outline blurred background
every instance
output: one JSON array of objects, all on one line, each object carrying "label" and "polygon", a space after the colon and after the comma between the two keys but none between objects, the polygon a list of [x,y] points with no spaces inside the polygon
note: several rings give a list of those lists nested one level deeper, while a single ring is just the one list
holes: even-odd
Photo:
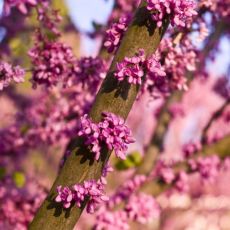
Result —
[{"label": "blurred background", "polygon": [[[15,120],[25,124],[20,130],[31,129],[26,125],[25,116],[33,117],[42,116],[41,123],[47,123],[47,127],[40,129],[39,133],[45,133],[44,129],[51,129],[56,134],[54,130],[62,129],[63,121],[59,121],[56,117],[48,121],[52,114],[59,114],[65,110],[70,100],[66,95],[66,100],[62,100],[62,94],[54,90],[47,99],[43,94],[43,90],[39,88],[35,90],[31,89],[30,75],[27,71],[26,82],[12,86],[5,90],[0,92],[0,145],[6,141],[4,132],[8,128],[7,141],[17,142],[16,148],[20,149],[20,153],[11,152],[7,155],[0,156],[0,178],[7,174],[11,175],[18,190],[27,196],[29,192],[33,198],[37,194],[40,186],[48,190],[56,177],[62,157],[69,139],[61,136],[60,141],[55,142],[58,138],[54,136],[55,144],[46,143],[42,140],[38,148],[21,148],[23,141],[20,134],[15,135]],[[193,80],[188,91],[184,93],[183,97],[180,102],[173,103],[170,108],[173,115],[164,139],[164,150],[161,157],[167,160],[183,158],[183,146],[189,143],[198,142],[201,138],[203,128],[214,112],[220,108],[227,99],[221,92],[230,87],[230,46],[229,33],[221,37],[212,57],[206,61],[209,78],[197,78]],[[161,220],[153,221],[148,227],[140,224],[132,226],[131,229],[194,230],[230,230],[230,189],[229,185],[230,179],[230,170],[221,174],[215,184],[206,184],[201,186],[195,175],[191,180],[191,190],[190,194],[166,196],[159,196],[158,200],[164,209]],[[101,34],[94,36],[97,28],[105,27],[108,22],[114,4],[114,0],[53,0],[51,5],[60,10],[63,20],[60,25],[63,31],[60,41],[69,45],[78,59],[89,56],[96,57],[102,45],[103,38]],[[136,163],[127,162],[123,165],[116,168],[116,172],[111,174],[108,179],[107,194],[112,194],[114,190],[125,182],[134,173],[134,167],[138,165],[144,155],[158,121],[157,115],[165,99],[150,100],[148,95],[143,95],[135,104],[126,123],[132,130],[137,141],[129,147],[128,153],[134,154]],[[30,34],[34,29],[33,25],[37,23],[32,10],[31,17],[23,19],[23,23],[19,20],[20,16],[16,13],[0,23],[0,33],[1,57],[8,58],[13,55],[15,63],[19,63],[23,66],[29,66],[30,62],[27,55],[28,48],[34,44]],[[230,108],[228,104],[224,113],[210,129],[208,135],[212,138],[218,136],[230,135]],[[75,229],[92,229],[95,219],[85,212]],[[54,105],[60,106],[61,112],[54,109],[45,112],[38,106],[42,104],[50,108]],[[201,49],[205,42],[198,42],[197,35],[193,33],[192,42]],[[80,100],[84,100],[88,97],[84,95],[81,99],[74,97],[75,103],[81,105]],[[21,229],[18,227],[13,228],[9,225],[5,226],[0,224],[0,229]],[[113,165],[120,165],[115,158],[111,160]],[[0,12],[3,12],[3,0],[0,0]],[[44,199],[44,193],[40,192],[40,200]],[[206,20],[210,21],[210,15],[206,15]],[[12,204],[12,211],[18,209]],[[37,105],[35,109],[30,105]],[[44,140],[50,139],[46,135]],[[0,211],[0,223],[2,217]],[[8,34],[12,34],[9,39]],[[3,40],[7,37],[7,41]]]}]

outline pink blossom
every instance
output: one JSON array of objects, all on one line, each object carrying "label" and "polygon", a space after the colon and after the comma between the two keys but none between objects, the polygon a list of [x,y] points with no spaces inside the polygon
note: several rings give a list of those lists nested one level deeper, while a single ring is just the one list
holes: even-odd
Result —
[{"label": "pink blossom", "polygon": [[45,41],[40,44],[36,43],[35,47],[31,49],[28,53],[31,59],[33,66],[33,74],[31,80],[35,89],[39,85],[44,85],[48,87],[54,86],[69,78],[71,74],[71,69],[75,59],[71,48],[64,44],[59,42],[51,42]]},{"label": "pink blossom", "polygon": [[58,186],[57,189],[58,195],[55,199],[56,202],[62,202],[64,207],[65,208],[69,208],[73,199],[73,194],[71,190],[67,187]]},{"label": "pink blossom", "polygon": [[99,214],[98,214],[96,219],[95,230],[127,230],[131,229],[129,228],[127,215],[125,211],[110,211],[102,209],[102,210],[99,211]]},{"label": "pink blossom", "polygon": [[84,57],[76,61],[76,62],[73,67],[74,76],[68,79],[68,85],[81,84],[84,89],[88,90],[93,93],[98,87],[102,81],[105,77],[106,76],[107,66],[104,60],[98,57],[92,58],[94,57]]},{"label": "pink blossom", "polygon": [[189,180],[188,175],[186,172],[182,171],[177,175],[177,176],[175,184],[175,189],[182,193],[187,192],[188,192],[189,189],[188,178]]},{"label": "pink blossom", "polygon": [[123,81],[126,77],[127,79],[127,81],[131,84],[137,84],[141,85],[142,83],[142,79],[144,75],[144,71],[143,66],[145,61],[144,50],[140,49],[136,56],[129,58],[130,57],[125,57],[125,59],[121,62],[117,63],[117,69],[114,75],[119,81]]},{"label": "pink blossom", "polygon": [[13,81],[17,83],[24,82],[24,78],[25,72],[20,66],[16,66],[14,67],[10,64],[9,63],[0,61],[0,91],[4,89],[2,88],[8,87],[11,82]]},{"label": "pink blossom", "polygon": [[[186,74],[187,71],[195,71],[196,69],[197,51],[193,45],[191,40],[187,38],[182,40],[178,46],[174,46],[173,42],[171,38],[164,38],[161,42],[159,47],[155,55],[155,57],[159,63],[162,62],[165,64],[160,67],[159,65],[161,75],[154,74],[153,76],[150,71],[150,77],[147,77],[145,86],[145,90],[148,90],[150,94],[155,98],[162,97],[166,97],[170,95],[170,93],[176,90],[188,90]],[[159,60],[159,57],[164,57],[164,58]]]},{"label": "pink blossom", "polygon": [[183,151],[185,157],[188,158],[192,156],[193,156],[194,153],[200,150],[201,150],[202,147],[200,142],[196,141],[197,142],[190,142],[186,144],[182,147],[182,151]]},{"label": "pink blossom", "polygon": [[154,177],[157,177],[158,178],[167,184],[171,184],[174,180],[175,178],[175,174],[171,166],[171,165],[165,163],[161,160],[159,160],[155,166],[152,173]]},{"label": "pink blossom", "polygon": [[132,195],[129,200],[127,205],[125,207],[126,213],[127,211],[128,216],[131,220],[136,221],[142,224],[145,224],[151,221],[155,218],[159,218],[160,214],[160,209],[159,205],[153,197],[149,195],[147,195],[143,193],[139,193],[139,194]]},{"label": "pink blossom", "polygon": [[99,181],[100,182],[96,182],[93,180],[89,181],[84,181],[83,185],[79,185],[79,184],[73,186],[73,189],[74,201],[78,207],[81,207],[83,201],[88,197],[89,197],[89,201],[87,204],[87,212],[90,213],[94,213],[99,203],[100,204],[102,202],[108,201],[108,197],[104,194],[104,185]]},{"label": "pink blossom", "polygon": [[229,1],[227,0],[201,0],[199,3],[200,8],[204,7],[210,11],[212,12],[214,19],[216,16],[218,20],[225,19],[227,19],[228,20],[230,16]]},{"label": "pink blossom", "polygon": [[78,135],[83,137],[85,140],[85,144],[90,146],[91,151],[95,154],[95,160],[99,160],[101,149],[104,143],[105,143],[110,151],[114,149],[116,156],[122,159],[125,159],[125,153],[128,147],[127,144],[134,142],[131,136],[131,132],[125,124],[123,119],[111,113],[104,112],[103,115],[102,121],[97,124],[92,122],[90,118],[85,114],[81,119],[81,126]]},{"label": "pink blossom", "polygon": [[134,177],[128,180],[121,186],[118,189],[114,195],[110,197],[110,199],[108,203],[108,207],[112,208],[119,204],[121,202],[127,199],[128,199],[128,197],[136,191],[147,181],[147,177],[144,175],[135,175]]},{"label": "pink blossom", "polygon": [[4,0],[3,11],[6,16],[8,16],[10,13],[12,8],[16,7],[21,13],[26,14],[28,13],[28,11],[27,7],[30,6],[36,6],[38,2],[37,0]]},{"label": "pink blossom", "polygon": [[86,208],[88,213],[94,213],[98,206],[100,204],[103,202],[108,201],[109,198],[105,195],[104,190],[104,184],[103,184],[100,179],[97,183],[95,180],[91,180],[87,181],[83,181],[85,182],[82,184],[77,184],[72,186],[71,188],[67,187],[58,186],[57,189],[58,194],[55,199],[56,202],[60,202],[62,203],[64,208],[68,209],[71,205],[71,203],[75,203],[79,208],[81,207],[83,202],[87,199],[89,199],[88,203]]},{"label": "pink blossom", "polygon": [[160,27],[162,26],[164,20],[168,17],[169,17],[171,25],[174,26],[174,25],[184,27],[188,25],[185,25],[189,22],[194,15],[197,15],[197,11],[196,13],[195,8],[196,6],[195,1],[191,0],[147,0],[147,9],[152,12],[152,19],[157,22],[157,26]]},{"label": "pink blossom", "polygon": [[205,157],[200,157],[196,160],[190,161],[190,165],[191,169],[196,171],[199,172],[199,173],[201,177],[204,182],[214,182],[216,177],[217,177],[220,167],[220,160],[218,156],[214,155],[215,156]]},{"label": "pink blossom", "polygon": [[[45,198],[46,194],[44,191],[44,187],[38,184],[35,178],[27,178],[27,181],[23,188],[18,188],[9,176],[4,177],[6,178],[1,178],[0,185],[0,229],[15,229],[24,230],[28,229],[28,225],[32,220],[43,199]],[[35,190],[33,192],[32,186]]]},{"label": "pink blossom", "polygon": [[62,20],[62,18],[59,13],[59,10],[54,10],[51,6],[51,2],[47,0],[41,0],[40,3],[39,7],[37,7],[37,18],[40,23],[41,27],[44,28],[48,29],[51,32],[56,36],[60,36],[60,32],[58,28],[58,26]]},{"label": "pink blossom", "polygon": [[111,26],[111,28],[106,31],[106,33],[104,45],[108,50],[108,52],[112,52],[116,50],[119,46],[121,39],[122,38],[124,33],[127,29],[129,21],[130,21],[130,17],[128,16],[123,16],[125,17],[121,17],[117,23],[113,23]]}]

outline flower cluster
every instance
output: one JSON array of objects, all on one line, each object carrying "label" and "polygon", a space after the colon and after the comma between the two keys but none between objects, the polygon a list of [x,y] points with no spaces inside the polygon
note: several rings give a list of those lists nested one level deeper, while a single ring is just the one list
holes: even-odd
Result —
[{"label": "flower cluster", "polygon": [[191,40],[188,38],[182,40],[179,45],[175,46],[172,39],[168,38],[164,38],[161,42],[159,47],[155,55],[162,58],[160,62],[164,63],[163,67],[166,74],[165,77],[159,76],[152,81],[147,77],[145,88],[148,90],[153,97],[157,97],[168,96],[172,91],[177,90],[187,90],[188,88],[187,84],[186,71],[196,71],[197,55],[197,51],[194,47]]},{"label": "flower cluster", "polygon": [[189,177],[187,173],[183,171],[181,171],[177,174],[174,187],[178,192],[184,193],[189,191]]},{"label": "flower cluster", "polygon": [[87,199],[89,199],[89,201],[87,204],[87,208],[86,208],[88,213],[94,213],[98,206],[100,204],[109,200],[109,199],[105,194],[104,190],[107,182],[105,176],[106,178],[107,173],[111,172],[112,168],[111,167],[107,165],[103,170],[103,174],[99,180],[97,181],[94,180],[84,181],[83,184],[78,184],[74,185],[70,188],[66,186],[67,187],[58,186],[57,189],[58,194],[55,199],[56,202],[61,202],[66,209],[70,207],[72,203],[74,203],[80,208],[83,202]]},{"label": "flower cluster", "polygon": [[57,202],[62,202],[65,209],[70,207],[72,202],[76,203],[77,206],[80,207],[85,199],[89,197],[90,197],[90,199],[87,205],[87,212],[90,213],[94,213],[94,212],[98,205],[100,203],[108,200],[108,198],[104,193],[104,186],[101,182],[97,182],[93,180],[89,181],[84,181],[83,185],[78,184],[73,186],[72,188],[59,186],[57,188],[58,195],[55,200]]},{"label": "flower cluster", "polygon": [[[112,197],[110,197],[109,202],[106,202],[104,206],[99,209],[96,219],[95,229],[122,229],[126,230],[130,229],[128,222],[131,221],[137,222],[141,224],[146,224],[154,219],[159,217],[160,211],[160,206],[152,196],[141,193],[135,193],[145,181],[146,183],[146,176],[142,175],[137,175],[132,179],[124,183]],[[120,204],[120,202],[125,202],[125,207],[121,210],[111,211]]]},{"label": "flower cluster", "polygon": [[[222,164],[218,155],[211,156],[194,158],[189,159],[183,162],[177,161],[171,163],[160,160],[157,163],[151,174],[151,178],[153,178],[163,183],[172,185],[173,190],[183,193],[188,192],[190,187],[189,184],[189,175],[194,174],[199,175],[202,180],[202,182],[213,183],[221,171],[222,170],[226,170],[229,166],[229,158],[226,158]],[[193,146],[192,142],[189,146],[189,153],[195,149],[200,148],[194,144]],[[178,165],[179,167],[183,166],[182,170],[177,171]],[[191,155],[186,156],[190,157]]]},{"label": "flower cluster", "polygon": [[118,21],[120,18],[125,17],[131,17],[131,16],[133,12],[139,5],[141,0],[116,0],[115,3],[114,7],[109,19],[109,25],[111,22]]},{"label": "flower cluster", "polygon": [[17,83],[23,82],[24,80],[25,71],[19,66],[15,66],[15,67],[10,64],[6,62],[0,61],[0,92],[4,88],[6,87],[13,81]]},{"label": "flower cluster", "polygon": [[214,155],[215,156],[205,157],[200,157],[196,160],[190,160],[189,163],[192,171],[198,171],[201,177],[204,181],[213,182],[218,174],[220,167],[220,159],[219,157]]},{"label": "flower cluster", "polygon": [[145,61],[144,50],[139,50],[139,51],[136,56],[129,58],[130,57],[125,57],[125,59],[121,62],[117,63],[117,69],[114,75],[119,81],[123,81],[126,77],[130,84],[137,84],[141,85],[143,76],[144,76],[144,71],[142,66],[144,65]]},{"label": "flower cluster", "polygon": [[87,89],[91,92],[95,92],[98,87],[103,79],[105,78],[106,74],[107,66],[104,60],[99,57],[94,57],[96,58],[90,57],[83,57],[75,63],[74,67],[73,65],[74,74],[76,77],[76,79],[74,77],[68,80],[73,82],[69,84],[71,85],[74,84],[73,80],[74,82],[75,79],[78,84],[80,82],[85,90],[85,88]]},{"label": "flower cluster", "polygon": [[166,80],[166,74],[164,66],[163,67],[160,63],[160,57],[159,53],[155,53],[157,54],[153,54],[150,58],[147,59],[146,64],[147,65],[146,72],[146,79],[145,83],[143,87],[144,91],[148,90],[147,91],[151,94],[149,95],[153,94],[154,90],[157,88],[162,89],[162,91],[164,91],[162,86]]},{"label": "flower cluster", "polygon": [[154,197],[151,196],[143,193],[138,193],[140,194],[135,194],[131,196],[128,202],[125,207],[125,209],[128,215],[129,219],[136,221],[142,224],[145,224],[151,221],[155,218],[158,218],[160,214],[160,209],[159,205],[154,198]]},{"label": "flower cluster", "polygon": [[38,2],[37,0],[4,0],[3,10],[4,14],[4,15],[8,16],[10,13],[12,8],[16,7],[21,13],[25,14],[29,13],[28,12],[27,6],[35,6],[39,3]]},{"label": "flower cluster", "polygon": [[175,174],[170,164],[167,164],[163,161],[159,160],[156,165],[154,171],[154,176],[158,177],[159,179],[167,184],[171,184],[174,180],[175,178]]},{"label": "flower cluster", "polygon": [[95,230],[109,230],[107,229],[114,230],[126,230],[130,229],[129,227],[127,213],[124,211],[109,211],[106,209],[100,209],[96,219],[96,223],[94,227]]},{"label": "flower cluster", "polygon": [[90,149],[95,155],[95,160],[98,160],[100,156],[101,150],[105,143],[107,147],[110,151],[114,149],[116,156],[122,159],[126,158],[125,151],[126,153],[129,144],[135,142],[131,136],[131,132],[125,124],[123,119],[111,113],[104,112],[102,121],[98,123],[91,122],[93,121],[86,115],[81,118],[81,126],[78,135],[83,137],[85,140],[85,144],[90,147]]},{"label": "flower cluster", "polygon": [[137,8],[140,3],[140,0],[116,0],[115,6],[112,13],[112,18],[115,19],[119,18],[120,16],[124,14],[131,13]]},{"label": "flower cluster", "polygon": [[[42,95],[36,98],[36,100],[39,100],[39,103],[28,107],[21,116],[25,118],[26,116],[25,124],[29,127],[26,133],[26,141],[34,142],[32,144],[44,143],[48,144],[63,143],[63,144],[76,135],[76,130],[78,126],[80,117],[86,113],[88,113],[91,107],[93,99],[93,95],[89,94],[87,91],[83,91],[81,86],[76,84],[76,85],[62,89],[60,91],[55,88],[49,91],[49,94],[45,93]],[[18,119],[22,121],[22,118]]]},{"label": "flower cluster", "polygon": [[0,129],[0,140],[1,140],[0,144],[0,148],[1,156],[6,155],[6,157],[10,153],[12,156],[14,152],[18,153],[22,151],[23,150],[23,146],[25,141],[20,131],[20,126],[16,124],[12,124],[14,125],[9,125],[9,126],[3,129]]},{"label": "flower cluster", "polygon": [[35,88],[39,85],[44,85],[49,88],[50,88],[59,84],[65,87],[74,87],[78,85],[91,94],[95,94],[97,89],[101,82],[105,77],[107,69],[107,65],[105,61],[98,57],[84,57],[78,60],[77,59],[74,54],[72,48],[65,44],[54,40],[50,40],[45,37],[38,31],[35,35],[36,42],[33,48],[29,50],[28,54],[31,59],[33,65],[32,74],[32,79],[33,87]]},{"label": "flower cluster", "polygon": [[33,66],[33,72],[32,79],[33,87],[37,87],[38,84],[42,84],[49,87],[56,85],[60,82],[65,79],[65,80],[70,76],[71,72],[71,68],[75,59],[71,48],[64,44],[59,42],[45,41],[41,44],[37,43],[28,53],[31,59]]},{"label": "flower cluster", "polygon": [[[0,186],[0,229],[15,229],[24,230],[28,229],[28,226],[32,219],[33,219],[34,215],[41,204],[46,195],[43,187],[35,182],[35,178],[27,181],[26,185],[22,188],[18,188],[9,176],[8,176],[3,179],[1,177]],[[33,186],[34,190],[32,188]]]},{"label": "flower cluster", "polygon": [[146,73],[147,75],[146,84],[154,84],[154,83],[158,78],[162,78],[166,75],[163,68],[160,63],[159,61],[159,57],[153,54],[150,58],[146,58],[145,55],[144,50],[140,49],[138,53],[133,57],[129,58],[130,57],[125,57],[123,61],[118,63],[117,64],[117,69],[114,75],[119,81],[123,81],[127,77],[127,81],[131,84],[137,84],[141,85],[143,81],[144,74]]},{"label": "flower cluster", "polygon": [[126,17],[121,17],[118,22],[112,24],[110,30],[109,28],[106,32],[104,45],[108,50],[108,52],[111,52],[116,51],[116,50],[119,46],[121,40],[123,36],[125,31],[127,30],[128,24],[130,20],[130,17]]},{"label": "flower cluster", "polygon": [[202,0],[198,2],[201,9],[202,7],[207,9],[212,13],[212,17],[213,16],[219,20],[223,19],[227,19],[228,20],[230,16],[229,1],[227,0]]},{"label": "flower cluster", "polygon": [[128,197],[136,191],[147,181],[147,177],[144,175],[135,175],[135,176],[124,183],[125,184],[121,186],[113,196],[111,196],[109,201],[108,204],[109,207],[112,208],[114,207],[124,200],[128,199]]},{"label": "flower cluster", "polygon": [[40,24],[41,24],[40,29],[47,29],[55,35],[60,36],[60,32],[58,28],[58,26],[62,20],[62,18],[59,14],[59,11],[54,9],[50,7],[50,3],[49,0],[43,0],[39,3],[41,3],[37,9],[37,18]]},{"label": "flower cluster", "polygon": [[46,0],[42,0],[37,8],[37,20],[39,21],[40,27],[35,30],[35,43],[33,48],[29,50],[28,54],[31,60],[33,66],[32,71],[32,79],[31,79],[34,89],[39,85],[44,85],[48,87],[54,86],[61,82],[63,86],[66,86],[68,82],[68,78],[73,75],[73,67],[76,62],[76,58],[73,53],[73,51],[70,47],[63,43],[58,41],[57,38],[61,35],[58,26],[62,19],[60,15],[58,10],[50,9],[50,2]]},{"label": "flower cluster", "polygon": [[184,154],[185,158],[188,158],[194,155],[194,153],[199,152],[197,151],[201,150],[202,146],[200,142],[196,141],[197,142],[190,142],[184,145],[183,144],[182,150]]},{"label": "flower cluster", "polygon": [[152,14],[152,19],[157,22],[157,26],[160,27],[162,26],[164,20],[168,17],[169,17],[171,25],[174,26],[174,25],[182,27],[184,27],[188,26],[187,23],[191,21],[192,17],[198,13],[195,10],[196,5],[194,0],[147,0],[147,8]]}]

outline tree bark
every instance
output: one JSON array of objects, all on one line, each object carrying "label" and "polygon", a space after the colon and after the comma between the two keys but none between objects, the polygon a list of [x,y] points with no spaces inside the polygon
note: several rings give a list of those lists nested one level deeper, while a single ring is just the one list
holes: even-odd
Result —
[{"label": "tree bark", "polygon": [[[138,50],[140,48],[144,49],[147,56],[148,56],[155,52],[166,30],[169,22],[166,19],[162,28],[157,28],[145,6],[145,1],[143,0],[136,12],[132,21],[126,33],[123,38],[120,46],[116,54],[106,77],[98,93],[94,104],[90,112],[90,116],[95,122],[99,122],[101,119],[101,113],[104,111],[111,112],[126,119],[138,94],[139,87],[137,86],[128,84],[128,82],[118,82],[113,76],[117,62],[119,62],[123,60],[125,56],[132,57]],[[55,202],[56,192],[57,185],[70,186],[74,184],[81,183],[86,180],[95,179],[95,180],[99,179],[103,168],[110,156],[110,152],[105,148],[102,152],[99,161],[93,161],[93,155],[82,143],[81,139],[76,138],[75,140],[72,140],[70,147],[71,153],[55,181],[47,197],[38,211],[29,227],[30,230],[38,230],[42,229],[47,230],[65,230],[72,230],[85,207],[86,203],[80,208],[73,205],[68,209],[63,209],[61,204]]]}]

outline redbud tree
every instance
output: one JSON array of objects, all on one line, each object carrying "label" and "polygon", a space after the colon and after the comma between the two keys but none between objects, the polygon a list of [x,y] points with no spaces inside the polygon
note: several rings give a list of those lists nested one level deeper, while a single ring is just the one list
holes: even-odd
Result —
[{"label": "redbud tree", "polygon": [[223,41],[229,43],[230,1],[224,0],[116,0],[106,25],[100,25],[94,22],[94,32],[86,34],[98,44],[97,55],[87,56],[79,52],[79,40],[81,33],[72,23],[66,6],[63,1],[40,0],[4,0],[0,21],[1,36],[0,85],[1,116],[0,131],[0,229],[32,230],[75,229],[116,230],[141,229],[230,229],[229,213],[230,209],[230,191],[228,185],[230,181],[230,105],[229,66],[214,67],[219,59],[229,64],[229,58],[223,57]]}]

